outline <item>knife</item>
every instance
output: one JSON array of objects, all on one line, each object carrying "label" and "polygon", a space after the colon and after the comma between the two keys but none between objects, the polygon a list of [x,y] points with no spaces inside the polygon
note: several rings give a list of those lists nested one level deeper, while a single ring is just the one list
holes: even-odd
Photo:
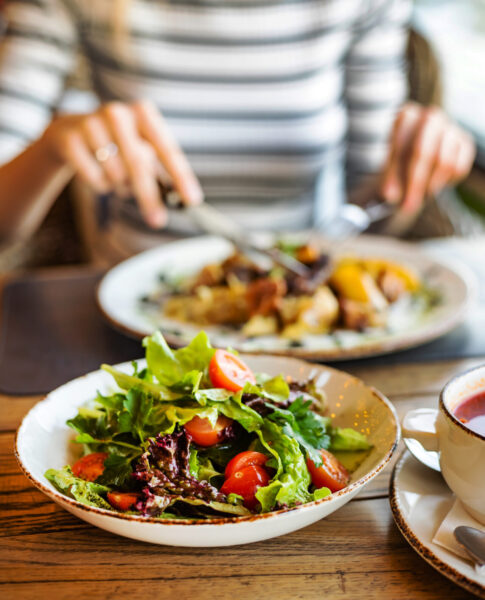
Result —
[{"label": "knife", "polygon": [[253,239],[247,232],[230,218],[204,201],[198,205],[192,206],[187,206],[185,209],[190,218],[204,231],[228,239],[238,248],[243,252],[253,252],[264,256],[270,258],[273,263],[298,276],[307,278],[311,276],[311,271],[307,266],[291,256],[276,248],[269,248]]}]

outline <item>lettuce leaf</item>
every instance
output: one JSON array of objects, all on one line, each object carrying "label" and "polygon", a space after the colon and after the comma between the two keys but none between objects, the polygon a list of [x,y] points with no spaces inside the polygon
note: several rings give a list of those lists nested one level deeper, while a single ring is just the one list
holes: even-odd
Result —
[{"label": "lettuce leaf", "polygon": [[273,377],[259,374],[257,380],[257,386],[248,382],[243,389],[243,393],[258,395],[278,404],[283,403],[289,398],[290,391],[289,386],[285,379],[280,375]]},{"label": "lettuce leaf", "polygon": [[198,450],[192,447],[190,451],[189,462],[189,471],[191,476],[194,477],[200,481],[209,481],[214,477],[223,475],[215,469],[209,458],[203,456],[199,457]]},{"label": "lettuce leaf", "polygon": [[280,426],[270,421],[266,421],[260,432],[258,432],[262,444],[276,459],[277,471],[275,476],[268,486],[259,488],[255,495],[261,504],[263,513],[269,511],[276,507],[292,506],[307,502],[312,499],[308,489],[311,481],[304,456],[296,439],[292,438],[285,434]]},{"label": "lettuce leaf", "polygon": [[146,349],[146,357],[148,369],[163,386],[176,386],[190,372],[201,372],[203,376],[203,381],[210,384],[207,372],[210,361],[215,351],[212,347],[206,332],[201,332],[185,347],[174,351],[170,348],[161,333],[157,331],[151,336],[144,339],[143,344]]},{"label": "lettuce leaf", "polygon": [[[193,506],[200,506],[209,508],[215,511],[234,516],[245,516],[253,514],[240,503],[231,502],[207,501],[196,497],[176,495],[174,496],[154,496],[150,509],[153,513],[146,513],[152,516],[162,518],[167,514],[165,511],[167,507],[172,507],[177,503],[184,503]],[[200,514],[204,518],[216,518],[216,515]],[[178,518],[187,518],[180,515]]]},{"label": "lettuce leaf", "polygon": [[98,483],[90,482],[75,477],[70,467],[66,466],[61,469],[50,469],[46,471],[45,476],[59,491],[83,504],[105,509],[112,510],[110,504],[100,495],[110,491],[110,488]]},{"label": "lettuce leaf", "polygon": [[372,446],[368,441],[365,435],[351,428],[333,428],[331,432],[331,438],[330,451],[357,451],[370,449]]},{"label": "lettuce leaf", "polygon": [[185,374],[178,382],[174,384],[169,386],[170,390],[183,394],[191,395],[195,394],[198,390],[201,383],[203,377],[203,373],[199,371],[193,370]]},{"label": "lettuce leaf", "polygon": [[289,437],[295,439],[305,451],[317,467],[323,464],[319,450],[323,448],[328,449],[331,443],[331,438],[330,434],[331,426],[331,419],[327,417],[323,417],[309,409],[312,403],[311,400],[304,401],[302,397],[299,397],[286,409],[268,403],[265,405],[273,411],[267,417],[267,419],[276,423],[281,427],[283,432]]},{"label": "lettuce leaf", "polygon": [[195,404],[187,403],[184,405],[178,405],[172,404],[159,406],[154,409],[152,431],[152,435],[173,433],[175,429],[176,425],[183,425],[196,416],[208,419],[213,426],[215,424],[219,415],[217,406],[207,406],[202,408]]},{"label": "lettuce leaf", "polygon": [[127,489],[131,488],[133,467],[132,469],[131,463],[134,457],[133,455],[126,456],[118,454],[110,454],[104,462],[104,472],[97,478],[96,482],[103,485],[114,486],[118,488],[122,488]]},{"label": "lettuce leaf", "polygon": [[81,408],[76,416],[65,423],[79,433],[74,441],[87,445],[91,451],[105,451],[116,454],[121,454],[140,453],[141,450],[137,439],[126,432],[120,430],[118,420],[116,416],[110,418],[109,414],[104,410]]},{"label": "lettuce leaf", "polygon": [[222,473],[219,473],[214,467],[209,459],[201,457],[199,463],[199,467],[198,474],[197,478],[202,481],[208,481],[210,482],[212,478],[217,477],[222,475]]},{"label": "lettuce leaf", "polygon": [[243,392],[239,392],[223,403],[210,403],[213,407],[217,407],[218,411],[227,417],[236,420],[247,432],[253,432],[260,428],[264,421],[263,417],[253,409],[243,403],[241,399]]},{"label": "lettuce leaf", "polygon": [[130,432],[136,434],[140,442],[144,441],[148,434],[147,427],[153,407],[153,398],[149,395],[144,393],[136,387],[128,391],[123,402],[123,409],[120,413],[118,418],[119,432]]},{"label": "lettuce leaf", "polygon": [[188,467],[190,476],[198,479],[198,475],[200,466],[198,458],[198,450],[192,448],[189,456],[188,463]]},{"label": "lettuce leaf", "polygon": [[220,388],[210,388],[208,389],[199,390],[194,393],[194,397],[200,405],[205,406],[208,401],[217,402],[224,402],[230,398],[235,394],[228,390]]},{"label": "lettuce leaf", "polygon": [[180,399],[183,395],[182,393],[173,391],[166,386],[152,382],[134,375],[130,375],[117,370],[110,365],[102,364],[101,369],[107,372],[112,376],[119,387],[123,390],[127,390],[128,391],[134,388],[138,389],[160,401],[171,402]]},{"label": "lettuce leaf", "polygon": [[312,495],[312,500],[318,500],[328,496],[332,493],[330,489],[326,487],[322,487],[322,488],[315,489]]}]

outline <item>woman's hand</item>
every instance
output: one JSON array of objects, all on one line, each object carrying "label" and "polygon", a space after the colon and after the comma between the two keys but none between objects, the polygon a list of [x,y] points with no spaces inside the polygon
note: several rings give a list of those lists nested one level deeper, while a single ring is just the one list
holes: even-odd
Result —
[{"label": "woman's hand", "polygon": [[44,142],[56,160],[70,165],[75,172],[98,193],[129,188],[135,197],[146,222],[154,228],[162,227],[166,222],[166,212],[161,199],[158,182],[162,165],[185,204],[196,204],[202,201],[203,195],[200,185],[182,150],[171,134],[165,121],[154,105],[142,100],[131,105],[115,102],[104,105],[97,112],[85,115],[63,116],[53,121],[43,136]]},{"label": "woman's hand", "polygon": [[471,169],[475,155],[475,145],[471,136],[449,120],[441,109],[435,107],[427,108],[414,103],[408,103],[402,109],[395,122],[391,139],[389,156],[381,177],[380,193],[389,203],[401,203],[403,212],[411,214],[418,211],[426,197],[435,195],[446,186],[457,182],[465,177]]}]

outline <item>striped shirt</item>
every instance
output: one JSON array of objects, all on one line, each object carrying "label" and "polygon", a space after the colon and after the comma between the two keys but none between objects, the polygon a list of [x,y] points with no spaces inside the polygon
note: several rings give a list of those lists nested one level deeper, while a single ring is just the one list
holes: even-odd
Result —
[{"label": "striped shirt", "polygon": [[[100,101],[150,99],[159,106],[199,177],[207,198],[252,227],[294,228],[306,226],[343,200],[345,184],[379,170],[386,155],[389,134],[395,115],[407,94],[404,53],[411,0],[133,0],[127,18],[128,40],[123,52],[118,51],[111,25],[114,0],[11,0],[5,8],[7,27],[0,49],[0,162],[9,160],[45,129],[63,94],[65,79],[74,66],[79,48],[89,61],[93,88]],[[117,213],[126,220],[137,218],[129,203]]]}]

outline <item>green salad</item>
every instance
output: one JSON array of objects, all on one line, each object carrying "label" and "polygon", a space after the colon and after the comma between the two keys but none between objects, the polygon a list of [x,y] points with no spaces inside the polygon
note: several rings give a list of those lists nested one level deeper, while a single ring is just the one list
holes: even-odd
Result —
[{"label": "green salad", "polygon": [[333,453],[365,451],[371,448],[365,436],[354,429],[335,427],[325,413],[326,399],[313,380],[295,381],[281,375],[275,377],[253,372],[234,352],[213,348],[206,334],[202,331],[184,348],[172,351],[159,331],[143,341],[146,352],[146,366],[141,367],[134,361],[132,373],[128,374],[107,365],[101,367],[114,378],[113,393],[109,395],[98,394],[90,403],[80,408],[77,415],[66,422],[77,434],[74,440],[82,446],[83,456],[73,464],[59,469],[49,469],[44,475],[62,493],[86,505],[145,516],[176,519],[242,516],[290,507],[322,498],[347,486],[351,475]]}]

